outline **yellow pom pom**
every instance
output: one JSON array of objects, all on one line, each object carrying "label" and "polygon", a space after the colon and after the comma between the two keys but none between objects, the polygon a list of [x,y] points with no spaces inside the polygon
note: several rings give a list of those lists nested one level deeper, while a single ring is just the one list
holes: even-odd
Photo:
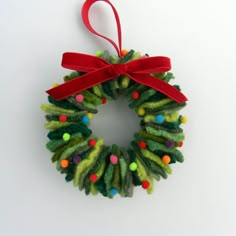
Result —
[{"label": "yellow pom pom", "polygon": [[187,117],[183,116],[180,118],[181,123],[186,124],[188,120],[187,121]]},{"label": "yellow pom pom", "polygon": [[122,88],[128,88],[130,80],[127,76],[126,76],[122,78],[121,85]]},{"label": "yellow pom pom", "polygon": [[141,116],[145,115],[145,109],[143,108],[139,108],[138,111],[138,115]]},{"label": "yellow pom pom", "polygon": [[57,83],[53,83],[52,87],[54,88],[60,85]]},{"label": "yellow pom pom", "polygon": [[92,113],[88,113],[87,116],[90,120],[93,118],[93,114]]}]

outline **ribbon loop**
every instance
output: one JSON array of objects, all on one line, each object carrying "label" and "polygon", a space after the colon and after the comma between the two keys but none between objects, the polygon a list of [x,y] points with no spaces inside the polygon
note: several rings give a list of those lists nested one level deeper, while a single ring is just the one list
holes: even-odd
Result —
[{"label": "ribbon loop", "polygon": [[[92,33],[106,40],[111,43],[117,52],[118,56],[121,57],[122,43],[122,39],[121,26],[119,16],[115,8],[111,3],[109,0],[86,0],[82,8],[82,19],[87,29]],[[111,7],[113,11],[116,21],[118,37],[118,47],[117,45],[114,41],[107,37],[97,32],[92,26],[89,19],[89,11],[92,5],[98,1],[102,1],[108,3]]]}]

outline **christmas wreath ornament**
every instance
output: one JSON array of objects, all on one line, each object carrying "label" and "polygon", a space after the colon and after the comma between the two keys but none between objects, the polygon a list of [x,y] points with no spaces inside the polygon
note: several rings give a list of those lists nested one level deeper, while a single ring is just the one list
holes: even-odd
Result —
[{"label": "christmas wreath ornament", "polygon": [[[132,197],[134,186],[141,186],[149,193],[153,193],[153,179],[160,180],[161,176],[165,180],[172,171],[170,166],[177,162],[183,162],[184,158],[179,149],[183,146],[184,135],[181,126],[188,120],[177,112],[186,105],[187,98],[180,91],[179,86],[169,84],[170,80],[174,78],[173,74],[168,72],[171,68],[170,59],[162,56],[151,57],[147,54],[142,54],[133,50],[122,50],[120,20],[115,7],[107,0],[100,0],[109,4],[114,12],[118,33],[118,46],[110,39],[96,32],[91,25],[88,16],[90,7],[99,0],[86,0],[82,9],[82,19],[88,30],[110,42],[117,51],[118,56],[112,55],[107,51],[98,51],[95,56],[78,53],[68,52],[63,54],[62,66],[74,71],[64,78],[64,83],[46,91],[49,95],[48,99],[50,104],[44,104],[40,107],[46,112],[46,121],[45,128],[49,129],[47,148],[53,152],[52,161],[56,163],[57,170],[64,174],[66,181],[73,181],[74,186],[87,193],[95,195],[100,192],[103,196],[112,198],[118,193],[123,197]],[[115,145],[109,146],[105,144],[102,138],[94,136],[89,126],[94,114],[98,112],[97,108],[108,101],[118,98],[120,96],[125,96],[129,102],[129,106],[141,118],[140,129],[131,141],[128,149]]]}]

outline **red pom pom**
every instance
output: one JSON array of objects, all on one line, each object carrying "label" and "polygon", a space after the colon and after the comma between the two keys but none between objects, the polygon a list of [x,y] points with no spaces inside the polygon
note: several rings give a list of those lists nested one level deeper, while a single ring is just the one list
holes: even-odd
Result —
[{"label": "red pom pom", "polygon": [[183,141],[180,141],[178,145],[180,147],[184,146],[183,145]]},{"label": "red pom pom", "polygon": [[102,102],[102,104],[106,104],[107,100],[104,96],[101,100]]},{"label": "red pom pom", "polygon": [[141,141],[140,143],[139,141],[139,146],[141,149],[145,149],[147,146],[146,142],[145,141]]},{"label": "red pom pom", "polygon": [[98,177],[96,174],[91,174],[89,178],[92,183],[93,181],[93,183],[97,181]]},{"label": "red pom pom", "polygon": [[65,115],[60,115],[59,120],[60,122],[64,122],[67,121],[67,116]]},{"label": "red pom pom", "polygon": [[144,189],[148,189],[150,185],[150,182],[148,180],[144,180],[142,183],[142,188]]},{"label": "red pom pom", "polygon": [[94,139],[90,139],[89,142],[89,146],[91,146],[92,147],[96,145],[96,140]]},{"label": "red pom pom", "polygon": [[135,100],[137,100],[140,96],[139,92],[136,91],[132,93],[132,98]]}]

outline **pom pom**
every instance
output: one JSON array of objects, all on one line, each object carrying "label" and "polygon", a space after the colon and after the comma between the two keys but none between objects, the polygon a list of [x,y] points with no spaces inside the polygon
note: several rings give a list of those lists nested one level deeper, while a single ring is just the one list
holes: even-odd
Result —
[{"label": "pom pom", "polygon": [[90,139],[89,142],[89,146],[91,146],[92,147],[96,145],[96,140],[94,139]]},{"label": "pom pom", "polygon": [[187,122],[187,117],[185,116],[181,116],[180,121],[182,122],[180,123],[186,124]]},{"label": "pom pom", "polygon": [[136,162],[132,162],[131,164],[130,162],[129,169],[132,171],[136,171],[137,169],[137,163]]},{"label": "pom pom", "polygon": [[67,116],[65,115],[60,115],[59,120],[60,122],[64,122],[67,121]]},{"label": "pom pom", "polygon": [[89,178],[92,183],[95,183],[97,181],[98,177],[96,174],[91,174]]},{"label": "pom pom", "polygon": [[165,164],[169,164],[171,161],[171,160],[170,156],[166,155],[165,154],[162,158],[163,163]]},{"label": "pom pom", "polygon": [[78,94],[77,96],[76,94],[75,100],[80,103],[84,100],[84,96],[82,94]]},{"label": "pom pom", "polygon": [[107,100],[104,96],[101,100],[102,104],[106,104]]},{"label": "pom pom", "polygon": [[141,149],[145,149],[147,147],[147,143],[145,141],[141,141],[139,142],[139,146]]},{"label": "pom pom", "polygon": [[118,157],[116,155],[112,154],[111,156],[110,154],[110,162],[114,165],[118,163]]},{"label": "pom pom", "polygon": [[144,180],[142,183],[142,188],[144,189],[148,189],[150,185],[150,182],[148,180]]},{"label": "pom pom", "polygon": [[96,56],[98,57],[102,57],[103,55],[103,51],[100,51],[100,50],[96,52]]},{"label": "pom pom", "polygon": [[145,109],[143,108],[139,108],[138,111],[138,115],[140,116],[144,116],[145,114]]},{"label": "pom pom", "polygon": [[87,115],[90,120],[93,118],[93,113],[88,113]]},{"label": "pom pom", "polygon": [[110,191],[111,195],[114,196],[118,193],[118,190],[116,188],[112,188]]},{"label": "pom pom", "polygon": [[88,117],[89,116],[83,116],[82,121],[84,124],[89,124],[90,120]]},{"label": "pom pom", "polygon": [[165,143],[166,147],[169,148],[173,148],[175,145],[176,144],[172,141],[171,140],[167,140]]},{"label": "pom pom", "polygon": [[53,83],[52,86],[52,88],[54,88],[60,85],[57,83]]},{"label": "pom pom", "polygon": [[73,158],[73,162],[74,164],[78,164],[81,160],[81,157],[79,156],[74,156]]},{"label": "pom pom", "polygon": [[178,143],[178,147],[182,147],[183,145],[183,141],[181,141]]},{"label": "pom pom", "polygon": [[132,98],[135,100],[137,100],[140,96],[139,92],[136,91],[132,93]]},{"label": "pom pom", "polygon": [[65,159],[61,160],[60,164],[62,168],[67,168],[69,165],[69,161]]},{"label": "pom pom", "polygon": [[128,54],[128,50],[124,49],[122,49],[121,52],[121,54],[123,57],[127,55]]},{"label": "pom pom", "polygon": [[63,136],[63,140],[65,141],[69,141],[71,137],[72,136],[68,133],[64,133]]},{"label": "pom pom", "polygon": [[155,118],[156,123],[161,124],[164,122],[164,116],[162,115],[157,115]]}]

